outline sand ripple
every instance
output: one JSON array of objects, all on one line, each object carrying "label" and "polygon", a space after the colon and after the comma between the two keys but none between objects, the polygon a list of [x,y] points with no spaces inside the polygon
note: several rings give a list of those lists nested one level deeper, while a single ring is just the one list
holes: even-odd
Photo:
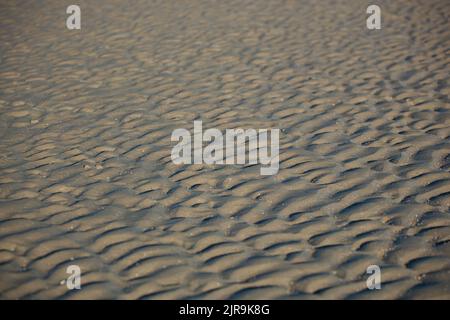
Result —
[{"label": "sand ripple", "polygon": [[[0,298],[118,298],[122,299],[155,298],[450,298],[450,105],[449,66],[450,34],[448,1],[381,1],[384,28],[376,33],[365,28],[367,1],[213,1],[132,1],[78,1],[82,9],[82,31],[65,30],[65,4],[59,1],[34,2],[4,1],[0,6]],[[207,128],[280,128],[280,172],[274,176],[260,176],[258,166],[175,166],[170,159],[170,133],[177,128],[192,128],[194,119],[201,119]],[[62,283],[67,265],[78,264],[82,270],[82,290],[68,291]],[[383,290],[366,290],[366,268],[373,263],[382,266]]]}]

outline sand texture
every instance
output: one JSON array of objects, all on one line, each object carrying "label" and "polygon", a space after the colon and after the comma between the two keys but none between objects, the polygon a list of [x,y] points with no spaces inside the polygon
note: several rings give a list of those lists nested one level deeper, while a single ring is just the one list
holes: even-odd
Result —
[{"label": "sand texture", "polygon": [[[366,9],[371,1],[331,0],[134,1],[112,0],[78,1],[82,12],[82,27],[80,31],[66,29],[66,1],[17,1],[0,1],[0,299],[267,299],[413,299],[450,297],[450,1],[376,1],[382,9],[382,30],[366,29]],[[171,132],[178,128],[193,129],[193,121],[202,119],[204,128],[280,128],[280,171],[274,176],[260,176],[260,165],[175,165],[171,160]],[[82,269],[82,290],[70,290],[61,282],[68,277],[66,267],[76,264]],[[382,290],[368,290],[366,268],[374,263],[382,269]]]}]

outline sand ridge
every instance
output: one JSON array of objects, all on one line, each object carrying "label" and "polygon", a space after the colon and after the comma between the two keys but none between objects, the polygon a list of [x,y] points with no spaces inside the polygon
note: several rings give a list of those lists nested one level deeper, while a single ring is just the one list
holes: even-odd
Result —
[{"label": "sand ridge", "polygon": [[[0,297],[4,299],[166,299],[185,298],[208,299],[274,298],[341,299],[450,298],[450,136],[449,65],[450,35],[448,1],[381,1],[383,28],[374,32],[365,28],[367,1],[132,1],[81,1],[82,30],[65,30],[65,3],[47,0],[44,6],[23,1],[0,3]],[[276,176],[261,176],[257,166],[174,165],[171,160],[171,132],[178,127],[192,130],[193,121],[201,119],[205,128],[280,128],[280,169]],[[82,290],[68,290],[60,281],[67,278],[66,267],[75,263],[82,268]],[[366,290],[366,268],[373,263],[382,267],[382,290]]]}]

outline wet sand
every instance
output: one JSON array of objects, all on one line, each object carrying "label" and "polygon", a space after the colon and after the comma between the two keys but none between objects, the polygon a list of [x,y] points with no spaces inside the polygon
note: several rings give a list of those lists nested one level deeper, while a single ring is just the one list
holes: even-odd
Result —
[{"label": "wet sand", "polygon": [[[382,10],[382,30],[366,30],[368,1],[138,1],[80,1],[82,30],[66,30],[66,2],[1,1],[0,13],[0,299],[265,299],[391,299],[450,298],[450,21],[450,1],[376,1]],[[192,129],[194,120],[202,120],[204,128],[280,128],[280,169],[277,175],[261,177],[259,166],[231,165],[174,165],[171,160],[171,132],[178,128]],[[67,278],[66,267],[75,264],[82,268],[82,290],[69,290],[60,282]],[[366,268],[374,263],[382,269],[382,290],[368,290]]]}]

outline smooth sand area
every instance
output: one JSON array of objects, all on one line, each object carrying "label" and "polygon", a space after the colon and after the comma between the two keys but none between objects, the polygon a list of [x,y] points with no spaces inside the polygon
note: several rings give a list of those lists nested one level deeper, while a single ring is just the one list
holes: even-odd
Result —
[{"label": "smooth sand area", "polygon": [[[285,299],[355,299],[450,298],[450,1],[376,1],[382,10],[382,30],[366,29],[366,8],[372,1],[334,0],[131,1],[115,0],[77,1],[81,8],[81,31],[66,29],[66,1],[0,1],[0,299],[177,299],[181,298],[210,299],[278,298]],[[194,120],[203,120],[203,128],[280,128],[280,167],[277,175],[261,177],[259,165],[175,165],[171,160],[171,132],[178,128],[192,129]],[[82,290],[69,290],[63,283],[68,265],[80,265]],[[375,263],[382,271],[382,290],[368,290],[366,268]]]}]

